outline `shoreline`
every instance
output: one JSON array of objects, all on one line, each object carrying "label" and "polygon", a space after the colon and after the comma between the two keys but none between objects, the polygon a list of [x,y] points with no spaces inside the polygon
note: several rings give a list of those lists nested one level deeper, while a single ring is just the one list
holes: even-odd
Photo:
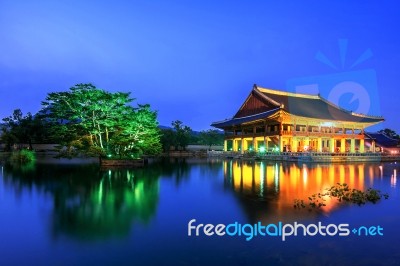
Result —
[{"label": "shoreline", "polygon": [[[211,151],[181,151],[179,152],[165,153],[155,156],[143,156],[143,161],[149,162],[160,159],[215,159],[227,160],[260,161],[292,162],[315,163],[342,163],[363,162],[367,163],[386,162],[393,162],[400,161],[400,156],[376,153],[321,153],[289,153],[291,152],[281,153],[249,154],[249,153],[242,154],[233,152]],[[97,157],[87,157],[65,158],[56,158],[57,152],[40,152],[36,152],[36,162],[43,163],[58,164],[98,164],[102,167],[101,160]],[[0,152],[0,162],[6,162],[11,152]]]},{"label": "shoreline", "polygon": [[392,162],[400,160],[400,155],[394,155],[378,153],[305,153],[283,152],[269,152],[261,154],[251,154],[247,153],[243,154],[232,152],[209,152],[208,155],[209,157],[230,159],[251,160],[272,161],[309,162],[322,163],[335,163],[358,162]]}]

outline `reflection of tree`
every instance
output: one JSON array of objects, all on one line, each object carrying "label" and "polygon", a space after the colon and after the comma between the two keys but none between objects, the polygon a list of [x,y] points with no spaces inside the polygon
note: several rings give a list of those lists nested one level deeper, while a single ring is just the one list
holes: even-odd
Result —
[{"label": "reflection of tree", "polygon": [[152,168],[158,169],[160,175],[170,178],[174,179],[176,186],[179,186],[183,181],[187,180],[191,177],[192,171],[192,167],[202,165],[202,166],[207,165],[207,167],[200,167],[199,170],[202,177],[211,177],[218,176],[221,171],[222,160],[216,159],[192,158],[181,158],[163,158],[157,161],[152,164]]},{"label": "reflection of tree", "polygon": [[209,158],[208,160],[203,163],[207,164],[207,167],[201,167],[200,170],[201,175],[205,177],[212,177],[219,176],[221,172],[223,163],[222,160],[218,159],[219,158],[213,159],[214,158]]},{"label": "reflection of tree", "polygon": [[54,208],[52,220],[54,235],[66,234],[76,238],[89,240],[105,238],[115,236],[123,236],[128,234],[133,222],[138,221],[147,224],[155,213],[158,204],[159,186],[158,177],[160,172],[151,168],[137,169],[118,169],[100,171],[96,165],[76,166],[56,165],[38,165],[34,170],[27,172],[17,167],[6,167],[4,181],[12,185],[17,191],[26,188],[30,190],[34,185],[40,191],[51,194],[54,201]]},{"label": "reflection of tree", "polygon": [[55,213],[54,220],[55,232],[59,231],[80,237],[91,238],[95,238],[111,236],[121,236],[126,235],[129,231],[132,223],[135,219],[147,223],[155,213],[158,201],[159,185],[158,180],[150,176],[145,176],[141,173],[134,170],[107,170],[100,173],[101,178],[96,186],[92,187],[87,195],[81,195],[77,194],[74,198],[62,199],[56,199]]},{"label": "reflection of tree", "polygon": [[171,177],[174,179],[177,186],[184,180],[188,179],[189,177],[191,165],[190,164],[186,158],[164,158],[152,164],[152,167],[159,170],[162,175],[167,177]]}]

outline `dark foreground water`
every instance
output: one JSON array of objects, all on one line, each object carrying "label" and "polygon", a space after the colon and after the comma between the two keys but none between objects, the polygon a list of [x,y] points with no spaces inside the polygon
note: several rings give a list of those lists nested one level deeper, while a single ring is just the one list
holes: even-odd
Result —
[{"label": "dark foreground water", "polygon": [[[400,204],[397,174],[400,165],[395,163],[334,165],[204,160],[191,159],[154,163],[143,169],[124,169],[102,170],[96,165],[41,162],[23,167],[0,164],[0,265],[234,265],[400,265]],[[383,235],[368,236],[351,233],[347,236],[289,236],[284,242],[280,236],[257,236],[246,242],[246,236],[188,236],[188,221],[196,219],[196,223],[229,224],[237,222],[241,224],[253,223],[270,224],[300,222],[306,224],[349,224],[349,229],[376,226],[383,227]],[[312,194],[320,192],[338,182],[347,183],[351,187],[366,190],[369,186],[390,194],[390,199],[362,206],[342,204],[331,199],[322,211],[297,210],[293,208],[293,199],[305,199]]]}]

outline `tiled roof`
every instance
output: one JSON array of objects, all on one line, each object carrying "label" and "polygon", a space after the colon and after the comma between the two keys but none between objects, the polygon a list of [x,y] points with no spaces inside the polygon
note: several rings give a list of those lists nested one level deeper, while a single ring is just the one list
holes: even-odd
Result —
[{"label": "tiled roof", "polygon": [[395,139],[393,139],[384,134],[380,133],[376,133],[366,132],[365,133],[366,140],[375,140],[376,144],[379,146],[388,147],[386,148],[393,147],[397,147],[399,143],[399,140]]},{"label": "tiled roof", "polygon": [[383,117],[375,117],[366,115],[356,114],[350,111],[345,110],[324,99],[318,95],[298,94],[267,89],[255,86],[254,89],[259,91],[265,97],[281,105],[286,112],[297,116],[328,120],[346,121],[350,122],[373,123],[384,121]]},{"label": "tiled roof", "polygon": [[212,123],[211,126],[217,127],[220,128],[231,126],[239,125],[244,123],[266,118],[274,114],[280,110],[280,108],[276,108],[276,109],[271,110],[254,115],[247,116],[238,118],[227,119],[222,121]]}]

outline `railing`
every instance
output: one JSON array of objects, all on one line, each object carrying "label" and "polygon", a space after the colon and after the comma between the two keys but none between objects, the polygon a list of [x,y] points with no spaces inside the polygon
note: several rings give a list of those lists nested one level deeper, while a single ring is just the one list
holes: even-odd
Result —
[{"label": "railing", "polygon": [[248,137],[255,136],[272,136],[282,134],[282,135],[297,136],[303,136],[305,137],[310,136],[314,136],[335,137],[353,137],[357,138],[357,136],[361,137],[362,135],[358,133],[354,133],[332,132],[319,132],[297,131],[289,131],[285,130],[284,131],[280,131],[258,132],[255,133],[251,132],[239,132],[235,134],[231,133],[225,133],[226,138],[227,137],[239,137],[243,136]]},{"label": "railing", "polygon": [[354,152],[356,153],[345,152],[347,153],[331,152],[267,152],[265,153],[257,153],[257,155],[266,156],[274,156],[278,155],[291,156],[301,156],[305,157],[316,156],[343,156],[347,157],[356,156],[391,156],[391,154],[377,153],[368,152],[364,153]]},{"label": "railing", "polygon": [[264,133],[265,132],[250,133],[240,134],[242,133],[236,134],[234,135],[233,133],[225,134],[225,137],[233,137],[231,138],[238,137],[255,137],[270,136],[279,135],[280,132],[278,131],[272,131],[274,132],[270,132]]},{"label": "railing", "polygon": [[373,156],[380,157],[400,157],[399,155],[387,153],[375,152],[376,153],[370,152],[361,153],[359,152],[352,153],[348,152],[343,153],[337,152],[305,152],[263,152],[245,151],[242,153],[239,151],[209,151],[206,153],[210,156],[223,156],[227,157],[231,156],[235,157],[236,156],[259,156],[263,157],[274,156],[290,156],[303,157],[324,156],[328,156],[333,157],[331,156],[353,157],[368,156],[375,157]]},{"label": "railing", "polygon": [[398,155],[383,153],[343,153],[303,152],[305,153],[297,152],[268,152],[264,153],[248,152],[242,154],[239,152],[222,152],[224,153],[213,154],[215,155],[209,154],[210,157],[230,158],[234,159],[253,160],[281,161],[299,162],[308,163],[336,163],[359,162],[371,162],[394,161],[400,161],[400,156]]},{"label": "railing", "polygon": [[351,133],[335,132],[317,132],[299,131],[282,131],[282,135],[302,136],[320,136],[339,137],[354,137],[361,136],[360,134],[354,133],[355,134]]}]

